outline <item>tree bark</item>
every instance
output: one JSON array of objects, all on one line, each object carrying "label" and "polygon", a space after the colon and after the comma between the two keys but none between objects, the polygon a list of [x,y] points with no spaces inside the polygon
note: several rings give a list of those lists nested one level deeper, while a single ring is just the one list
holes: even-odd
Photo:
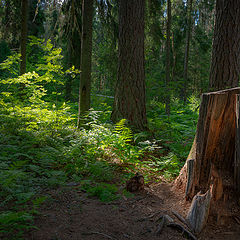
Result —
[{"label": "tree bark", "polygon": [[199,234],[207,223],[210,207],[211,197],[211,193],[209,189],[205,194],[199,194],[201,193],[196,194],[193,200],[187,216],[186,220],[189,226],[194,233]]},{"label": "tree bark", "polygon": [[2,38],[6,41],[8,40],[9,42],[8,38],[10,34],[9,27],[10,29],[10,18],[11,10],[10,12],[11,6],[10,1],[6,1],[5,6],[5,12],[4,16],[2,20],[2,23],[4,26],[2,30],[3,30],[3,36]]},{"label": "tree bark", "polygon": [[236,152],[234,166],[234,181],[236,184],[236,189],[239,194],[240,192],[240,97],[239,93],[236,97],[236,133],[235,146]]},{"label": "tree bark", "polygon": [[[70,4],[70,6],[67,13],[68,14],[67,23],[66,22],[67,28],[66,35],[68,39],[68,51],[67,55],[68,59],[68,66],[70,67],[74,66],[76,69],[80,70],[81,58],[81,40],[82,22],[81,18],[82,12],[81,14],[82,5],[81,1],[76,1],[72,0]],[[74,82],[71,76],[68,76],[66,80],[65,87],[65,97],[66,101],[72,100],[73,98]]]},{"label": "tree bark", "polygon": [[147,125],[145,95],[145,81],[144,58],[144,20],[145,0],[120,0],[119,15],[119,49],[118,72],[112,116],[111,117],[115,123],[121,119],[127,119],[131,125],[140,130],[146,129]]},{"label": "tree bark", "polygon": [[58,16],[59,12],[58,14],[57,4],[56,0],[53,0],[52,5],[51,11],[52,13],[51,12],[50,28],[50,35],[51,36],[47,37],[51,39],[51,43],[55,46],[56,46],[57,27],[58,23]]},{"label": "tree bark", "polygon": [[185,189],[185,196],[187,200],[192,199],[198,192],[205,193],[210,190],[212,198],[211,207],[214,213],[219,217],[223,212],[224,205],[228,199],[228,204],[230,204],[229,199],[234,199],[234,193],[240,193],[239,188],[240,181],[239,154],[236,150],[239,149],[239,133],[235,134],[240,130],[236,126],[238,115],[239,102],[237,96],[240,92],[240,88],[232,88],[232,89],[204,94],[202,96],[202,100],[200,108],[199,117],[196,134],[193,145],[186,162],[175,182],[175,187]]},{"label": "tree bark", "polygon": [[191,37],[192,23],[192,0],[188,0],[187,3],[187,24],[186,39],[185,46],[184,63],[184,72],[183,76],[184,80],[183,89],[183,99],[185,103],[187,99],[187,92],[188,74],[188,69],[189,55],[190,41]]},{"label": "tree bark", "polygon": [[174,82],[175,80],[175,75],[176,61],[176,53],[174,43],[174,34],[172,31],[172,49],[173,59],[172,68],[172,72],[171,81]]},{"label": "tree bark", "polygon": [[82,5],[82,36],[81,45],[82,43],[81,50],[81,65],[80,69],[81,71],[81,75],[79,93],[79,110],[78,125],[79,127],[79,123],[80,115],[82,116],[89,110],[90,106],[90,102],[91,80],[91,69],[92,63],[91,65],[92,57],[92,32],[93,10],[93,0],[83,0]]},{"label": "tree bark", "polygon": [[22,0],[21,13],[21,31],[20,48],[21,55],[20,70],[20,75],[24,74],[26,71],[26,54],[27,36],[27,20],[28,4],[28,0]]},{"label": "tree bark", "polygon": [[212,61],[210,73],[210,90],[218,90],[226,88],[238,86],[240,70],[239,71],[240,45],[240,1],[232,0],[217,0],[216,7],[216,19],[215,24],[213,45],[212,56]]},{"label": "tree bark", "polygon": [[170,115],[170,100],[171,96],[170,87],[170,63],[171,65],[170,59],[171,43],[170,43],[171,25],[171,0],[167,0],[167,21],[166,42],[166,78],[165,82],[166,88],[166,98],[165,102],[166,106],[165,107],[165,111],[168,116]]}]

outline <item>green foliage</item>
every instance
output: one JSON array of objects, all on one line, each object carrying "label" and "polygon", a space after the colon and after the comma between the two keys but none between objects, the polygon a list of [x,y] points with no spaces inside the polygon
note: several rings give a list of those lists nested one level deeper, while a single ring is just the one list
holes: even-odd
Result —
[{"label": "green foliage", "polygon": [[172,178],[177,176],[180,170],[183,165],[183,163],[181,163],[176,155],[170,152],[168,155],[158,158],[151,156],[152,160],[153,160],[152,163],[148,163],[150,164],[148,165],[152,167],[154,171],[159,171],[163,172],[163,176],[168,179],[168,178]]},{"label": "green foliage", "polygon": [[9,76],[14,77],[18,76],[19,72],[19,68],[20,54],[16,53],[12,53],[12,55],[10,55],[0,64],[1,68],[1,70],[5,70],[3,71],[8,72],[8,75],[4,76],[5,77]]},{"label": "green foliage", "polygon": [[[117,45],[118,28],[117,24],[118,2],[114,0],[96,2],[97,9],[93,26],[92,86],[91,95],[92,108],[84,118],[82,128],[76,129],[79,71],[74,67],[69,67],[70,62],[79,65],[79,33],[81,18],[69,22],[66,39],[61,39],[62,29],[58,29],[61,21],[73,18],[66,15],[66,9],[61,13],[47,5],[39,4],[38,13],[35,17],[37,0],[31,3],[30,16],[35,20],[29,23],[29,31],[36,36],[30,36],[27,48],[27,73],[19,77],[20,54],[9,50],[18,48],[18,34],[16,34],[20,21],[13,24],[12,19],[19,19],[20,1],[0,1],[2,17],[1,36],[8,35],[0,44],[0,215],[0,239],[20,239],[24,230],[32,228],[38,209],[47,197],[42,195],[42,189],[55,188],[70,181],[79,182],[88,195],[96,197],[105,203],[120,198],[118,187],[137,172],[143,173],[146,181],[153,181],[160,175],[170,180],[177,175],[187,156],[194,138],[200,102],[199,94],[207,90],[208,84],[212,38],[214,1],[197,1],[193,6],[194,30],[191,35],[187,84],[186,91],[188,99],[185,105],[178,99],[182,98],[184,59],[187,26],[186,1],[173,1],[172,8],[171,51],[171,113],[169,117],[165,114],[166,87],[165,82],[165,67],[166,57],[164,48],[166,39],[164,24],[166,20],[166,1],[148,1],[146,9],[146,36],[145,40],[147,114],[150,131],[134,134],[124,118],[114,125],[110,119],[118,64]],[[69,78],[72,83],[72,103],[64,103],[64,92],[69,83]],[[43,19],[48,30],[43,36],[50,35],[54,42],[37,38],[39,34],[43,35]],[[65,7],[69,6],[68,14],[80,15],[80,5],[74,8],[66,2]],[[63,59],[62,49],[58,46],[61,41],[67,58]],[[123,190],[122,194],[127,197],[133,197],[131,193]],[[12,32],[3,33],[7,25]],[[7,16],[9,10],[11,19]],[[43,18],[47,13],[49,18]]]},{"label": "green foliage", "polygon": [[40,134],[34,133],[33,130],[26,132],[17,130],[19,132],[5,134],[1,133],[0,142],[0,190],[0,197],[1,201],[0,208],[5,211],[2,212],[3,221],[0,221],[1,237],[6,236],[1,234],[5,233],[20,234],[25,229],[31,228],[34,214],[37,214],[37,209],[46,198],[43,196],[38,196],[40,189],[44,187],[55,187],[66,182],[67,178],[64,171],[56,169],[57,160],[60,154],[58,147],[62,148],[62,142],[57,138],[50,138],[46,136],[45,138]]},{"label": "green foliage", "polygon": [[192,112],[197,112],[200,106],[200,98],[197,97],[193,95],[189,97],[188,96],[189,107]]},{"label": "green foliage", "polygon": [[[29,72],[17,77],[16,62],[19,62],[19,55],[13,55],[9,57],[0,65],[3,70],[9,70],[9,74],[13,76],[13,77],[0,80],[0,93],[2,96],[0,103],[2,116],[1,120],[3,128],[14,129],[16,124],[21,126],[17,128],[29,130],[31,129],[51,131],[54,129],[55,132],[64,127],[69,122],[73,121],[75,118],[66,111],[70,108],[63,103],[58,103],[58,97],[60,94],[57,87],[63,84],[64,73],[60,64],[61,57],[61,49],[55,49],[49,40],[45,45],[44,41],[33,37],[32,36],[30,44],[31,47],[37,46],[43,50],[44,55],[38,60],[42,63],[36,63],[34,66],[38,72]],[[55,103],[48,101],[54,97]],[[73,67],[70,71],[78,73]],[[52,88],[54,88],[54,92],[52,92]]]},{"label": "green foliage", "polygon": [[122,194],[127,198],[133,198],[134,196],[134,194],[130,192],[129,192],[125,189],[124,188]]},{"label": "green foliage", "polygon": [[[137,171],[144,173],[147,180],[151,180],[152,176],[163,175],[170,180],[177,175],[188,152],[194,135],[199,100],[193,96],[188,99],[188,105],[184,106],[179,100],[173,98],[170,119],[165,115],[164,104],[156,100],[152,100],[148,107],[148,118],[151,132],[134,133],[128,125],[126,119],[120,120],[117,124],[113,125],[110,120],[112,97],[101,96],[102,101],[99,105],[99,96],[93,95],[93,108],[84,116],[82,128],[77,130],[75,126],[78,107],[73,103],[64,103],[61,95],[66,74],[76,77],[80,73],[73,67],[63,72],[61,50],[53,47],[50,41],[45,42],[32,36],[27,50],[32,54],[28,63],[28,73],[18,76],[19,54],[13,54],[0,64],[3,74],[0,80],[0,207],[0,237],[9,239],[13,236],[20,238],[24,230],[32,228],[34,218],[38,213],[38,209],[47,197],[41,194],[42,189],[53,188],[63,185],[70,181],[80,182],[83,190],[104,202],[112,201],[120,197],[118,187]],[[124,190],[122,194],[128,197],[133,196]],[[117,180],[119,185],[111,184]]]},{"label": "green foliage", "polygon": [[[52,92],[49,93],[52,87],[56,88],[63,84],[64,73],[60,64],[61,56],[61,50],[53,48],[49,40],[46,44],[41,40],[32,37],[30,47],[36,47],[36,44],[42,51],[43,55],[39,57],[38,61],[35,65],[31,65],[37,70],[18,76],[18,72],[19,54],[14,54],[8,57],[0,66],[5,73],[0,80],[0,135],[0,189],[1,209],[5,210],[1,215],[0,227],[1,231],[0,238],[4,237],[7,233],[16,235],[21,234],[22,230],[32,227],[33,216],[37,213],[37,209],[45,199],[36,195],[42,187],[55,187],[67,181],[67,174],[63,169],[59,169],[58,159],[62,154],[62,150],[64,146],[64,138],[69,132],[68,128],[75,118],[68,112],[70,108],[65,103],[57,101]],[[55,99],[55,103],[51,101],[48,100]],[[55,95],[58,96],[57,91]]]},{"label": "green foliage", "polygon": [[21,234],[22,234],[24,230],[33,228],[33,216],[30,214],[24,211],[20,212],[15,212],[7,211],[9,212],[4,212],[0,214],[0,237],[2,232],[7,234],[13,231],[16,233],[15,238],[16,239],[21,239]]},{"label": "green foliage", "polygon": [[9,54],[10,56],[10,50],[8,45],[6,41],[2,40],[0,42],[0,63],[4,61]]},{"label": "green foliage", "polygon": [[114,132],[118,134],[119,134],[121,140],[125,141],[126,142],[131,142],[133,139],[133,134],[130,128],[126,126],[127,120],[125,119],[120,120],[117,124],[116,122],[115,128],[115,131]]},{"label": "green foliage", "polygon": [[195,130],[197,122],[198,116],[198,112],[197,112],[200,102],[198,98],[193,96],[187,100],[190,102],[186,105],[183,105],[179,100],[175,99],[172,102],[170,119],[165,113],[165,108],[164,104],[156,101],[152,101],[149,107],[148,115],[149,125],[151,129],[155,134],[155,137],[160,140],[165,147],[169,148],[170,151],[177,155],[180,160],[185,161],[186,158],[190,150],[195,134]]},{"label": "green foliage", "polygon": [[91,181],[85,181],[84,183],[83,181],[82,189],[86,191],[89,195],[90,196],[95,196],[99,198],[101,202],[110,202],[120,197],[117,195],[118,189],[115,185],[111,184],[103,183],[98,183],[94,185]]}]

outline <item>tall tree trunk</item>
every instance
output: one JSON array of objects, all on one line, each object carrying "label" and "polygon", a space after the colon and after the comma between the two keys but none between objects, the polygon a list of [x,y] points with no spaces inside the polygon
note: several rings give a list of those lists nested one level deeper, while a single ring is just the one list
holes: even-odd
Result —
[{"label": "tall tree trunk", "polygon": [[79,110],[78,125],[79,127],[79,123],[80,115],[83,115],[89,110],[90,106],[90,102],[91,80],[91,73],[92,45],[92,33],[93,11],[93,0],[83,0],[82,5],[82,36],[81,45],[82,43],[81,50],[81,75],[79,91]]},{"label": "tall tree trunk", "polygon": [[10,33],[9,29],[10,24],[10,20],[11,14],[10,16],[11,10],[10,12],[11,6],[10,1],[6,1],[5,6],[5,12],[4,16],[1,20],[3,25],[3,30],[2,28],[3,32],[3,37],[2,37],[5,41],[9,41],[9,38],[8,40]]},{"label": "tall tree trunk", "polygon": [[24,74],[26,71],[26,54],[27,36],[27,20],[28,4],[28,0],[22,0],[21,13],[21,31],[20,48],[21,55],[20,70],[20,75]]},{"label": "tall tree trunk", "polygon": [[128,120],[130,124],[139,130],[144,130],[147,126],[145,99],[145,81],[144,58],[144,22],[145,0],[120,0],[119,13],[119,49],[118,72],[118,77],[115,91],[115,95],[112,116],[112,120],[115,122],[123,118]]},{"label": "tall tree trunk", "polygon": [[[80,70],[81,54],[81,40],[80,33],[74,32],[72,38],[69,40],[68,45],[68,66],[70,67],[74,66],[76,70],[77,69]],[[76,92],[74,92],[74,85],[76,85],[71,76],[67,76],[69,77],[66,79],[65,87],[66,95],[65,94],[66,101],[72,100],[73,98],[73,94],[75,93],[76,95]]]},{"label": "tall tree trunk", "polygon": [[[65,86],[65,99],[66,101],[70,101],[72,98],[72,81],[73,83],[72,77],[73,76],[69,75],[66,77]],[[67,55],[68,63],[68,67],[70,67],[70,68],[74,65],[72,61],[72,55],[71,40],[70,41],[69,39],[67,48],[68,50]]]},{"label": "tall tree trunk", "polygon": [[56,0],[53,0],[52,7],[51,12],[52,10],[50,25],[50,34],[49,38],[50,38],[53,45],[56,46],[56,40],[57,32],[58,16],[57,4]]},{"label": "tall tree trunk", "polygon": [[170,100],[171,96],[170,85],[170,69],[171,65],[170,56],[171,45],[170,41],[171,27],[171,0],[167,0],[167,22],[166,45],[166,82],[165,80],[166,87],[166,99],[165,101],[166,105],[165,110],[167,115],[169,116],[170,114]]},{"label": "tall tree trunk", "polygon": [[216,5],[216,19],[215,24],[213,45],[212,56],[212,60],[210,74],[210,89],[217,90],[232,87],[238,86],[240,70],[239,60],[240,56],[240,1],[232,0],[217,0]]},{"label": "tall tree trunk", "polygon": [[191,37],[192,23],[192,0],[188,0],[187,3],[187,23],[186,40],[185,47],[184,64],[184,72],[183,76],[184,80],[183,93],[183,99],[185,103],[186,101],[187,95],[186,91],[187,93],[188,74],[188,70],[189,54],[190,41]]},{"label": "tall tree trunk", "polygon": [[174,82],[175,80],[175,75],[176,61],[176,53],[174,43],[174,34],[172,31],[172,49],[173,59],[172,68],[172,72],[171,81]]},{"label": "tall tree trunk", "polygon": [[[82,15],[81,11],[82,5],[81,1],[76,0],[72,0],[71,2],[71,6],[68,11],[70,16],[69,15],[67,26],[69,30],[66,34],[68,37],[68,50],[67,54],[68,58],[68,66],[70,67],[74,66],[76,69],[80,70],[81,58],[81,41],[82,21],[81,19]],[[72,77],[68,76],[66,80],[65,87],[65,97],[66,101],[72,100],[73,96],[73,92],[74,88],[73,89],[74,82]]]}]

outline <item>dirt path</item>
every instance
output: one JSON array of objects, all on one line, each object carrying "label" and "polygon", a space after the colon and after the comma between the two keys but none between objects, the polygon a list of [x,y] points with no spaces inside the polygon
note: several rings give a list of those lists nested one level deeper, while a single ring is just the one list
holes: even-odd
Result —
[{"label": "dirt path", "polygon": [[[176,217],[172,213],[172,209],[185,216],[189,206],[181,195],[176,193],[171,189],[171,185],[167,183],[162,183],[157,185],[146,186],[144,191],[135,195],[135,197],[130,199],[123,199],[109,203],[103,203],[95,198],[90,198],[76,187],[69,187],[51,191],[52,200],[45,203],[40,210],[41,214],[36,220],[36,224],[39,229],[32,231],[25,236],[25,240],[103,240],[107,239],[118,240],[155,240],[166,239],[177,240],[186,239],[182,234],[175,230],[165,227],[159,236],[156,233],[158,226],[157,220],[160,215],[167,214],[177,221]],[[203,240],[214,239],[235,240],[240,239],[240,226],[233,219],[229,219],[229,222],[222,226],[215,226],[210,222],[207,227],[198,238]]]}]

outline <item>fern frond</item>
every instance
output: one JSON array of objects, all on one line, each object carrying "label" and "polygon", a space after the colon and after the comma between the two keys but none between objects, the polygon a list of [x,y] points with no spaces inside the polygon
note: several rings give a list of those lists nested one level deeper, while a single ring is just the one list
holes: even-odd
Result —
[{"label": "fern frond", "polygon": [[132,130],[128,127],[127,126],[127,121],[126,119],[122,119],[117,123],[115,124],[115,128],[114,133],[118,134],[119,136],[120,134],[120,138],[124,140],[125,142],[129,142],[133,141],[133,135]]}]

